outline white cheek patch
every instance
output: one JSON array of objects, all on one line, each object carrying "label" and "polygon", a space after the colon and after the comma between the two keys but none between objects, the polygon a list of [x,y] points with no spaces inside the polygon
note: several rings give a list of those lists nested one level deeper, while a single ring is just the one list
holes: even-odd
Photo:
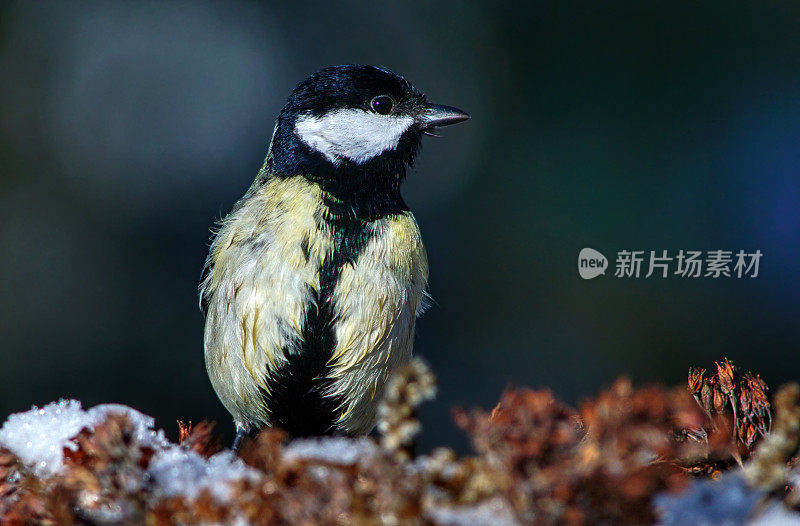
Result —
[{"label": "white cheek patch", "polygon": [[337,164],[344,158],[360,164],[388,150],[396,148],[402,135],[415,121],[411,116],[401,116],[381,115],[363,110],[351,109],[341,109],[321,116],[301,115],[297,120],[294,131],[307,145],[326,156],[332,163]]}]

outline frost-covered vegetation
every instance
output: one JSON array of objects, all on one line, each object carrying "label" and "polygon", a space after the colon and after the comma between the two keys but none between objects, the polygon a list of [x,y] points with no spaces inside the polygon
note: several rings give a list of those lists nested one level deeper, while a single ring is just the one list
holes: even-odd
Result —
[{"label": "frost-covered vegetation", "polygon": [[266,430],[244,444],[238,456],[221,447],[211,424],[181,425],[180,445],[169,442],[150,417],[122,405],[102,405],[86,410],[76,401],[61,401],[10,416],[0,430],[0,524],[385,524],[490,525],[539,524],[800,524],[800,470],[795,459],[800,437],[800,387],[784,386],[770,399],[765,384],[757,375],[741,374],[726,359],[711,376],[691,369],[688,388],[634,387],[624,379],[574,409],[555,400],[548,391],[509,390],[493,410],[456,410],[455,421],[473,440],[475,455],[460,457],[444,448],[427,455],[414,455],[414,438],[419,430],[414,408],[434,394],[433,376],[418,360],[396,374],[382,407],[378,438],[335,437],[291,440],[279,430]]}]

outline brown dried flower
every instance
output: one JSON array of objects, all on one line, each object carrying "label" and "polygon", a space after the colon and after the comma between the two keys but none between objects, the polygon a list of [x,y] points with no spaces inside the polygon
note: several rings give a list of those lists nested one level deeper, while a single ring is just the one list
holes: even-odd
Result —
[{"label": "brown dried flower", "polygon": [[697,369],[690,367],[688,375],[688,383],[690,392],[697,397],[701,392],[702,388],[705,384],[704,383],[704,377],[705,369]]},{"label": "brown dried flower", "polygon": [[726,395],[732,394],[736,380],[736,374],[732,363],[726,358],[724,358],[722,363],[716,363],[720,391]]},{"label": "brown dried flower", "polygon": [[741,452],[724,445],[725,441],[717,437],[715,443],[719,450],[730,450],[735,457],[748,455],[759,436],[764,437],[769,431],[771,424],[770,404],[766,394],[767,388],[766,383],[758,376],[754,376],[749,372],[741,375],[732,362],[726,358],[721,362],[716,363],[717,373],[709,377],[704,377],[691,368],[688,380],[688,388],[699,405],[711,416],[712,414],[732,419],[730,423],[713,417],[711,424],[712,432],[722,427],[728,428],[733,437],[746,447]]},{"label": "brown dried flower", "polygon": [[181,444],[189,437],[192,431],[192,422],[190,421],[177,420],[178,429],[179,435],[178,439],[178,443]]}]

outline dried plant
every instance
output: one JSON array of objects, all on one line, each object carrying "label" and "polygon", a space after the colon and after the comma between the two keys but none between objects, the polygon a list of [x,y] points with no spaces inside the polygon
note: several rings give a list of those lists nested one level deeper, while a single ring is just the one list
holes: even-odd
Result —
[{"label": "dried plant", "polygon": [[414,455],[414,440],[422,429],[416,414],[417,407],[426,401],[432,400],[436,393],[436,386],[435,377],[426,364],[418,358],[414,359],[397,370],[387,384],[386,392],[378,410],[379,419],[377,427],[380,434],[380,442],[383,448],[395,454],[400,458],[407,459]]},{"label": "dried plant", "polygon": [[685,420],[695,423],[704,418],[698,409],[694,409],[690,398],[679,390],[667,391],[655,388],[634,390],[628,380],[621,380],[593,400],[588,400],[576,411],[556,401],[548,391],[509,391],[503,396],[499,407],[490,414],[482,412],[458,412],[455,421],[472,435],[477,450],[495,471],[493,476],[522,522],[546,524],[649,523],[656,517],[649,503],[654,492],[679,488],[687,482],[684,472],[675,462],[681,457],[682,441],[680,435],[673,432],[674,427]]},{"label": "dried plant", "polygon": [[716,363],[716,374],[706,377],[704,369],[690,368],[688,376],[689,389],[697,403],[715,424],[717,420],[711,415],[724,415],[730,412],[732,417],[730,428],[733,436],[746,446],[748,452],[752,449],[757,437],[764,437],[769,433],[772,423],[772,417],[767,392],[767,385],[758,375],[754,376],[749,372],[742,375],[730,360],[724,358],[722,362]]},{"label": "dried plant", "polygon": [[196,452],[202,456],[208,458],[222,450],[221,439],[214,433],[215,425],[213,422],[203,421],[196,425],[192,425],[191,422],[185,425],[182,421],[178,421],[179,425],[179,443],[188,449]]},{"label": "dried plant", "polygon": [[191,434],[193,426],[192,422],[190,421],[177,420],[176,422],[178,426],[178,433],[179,431],[178,442],[179,444],[183,444],[186,439],[188,439]]},{"label": "dried plant", "polygon": [[161,446],[211,466],[220,448],[212,423],[179,423],[180,445],[153,446],[138,442],[132,424],[125,415],[112,415],[74,437],[75,448],[65,448],[63,466],[53,477],[39,478],[10,451],[0,449],[0,524],[139,524],[164,525],[197,523],[298,524],[649,524],[659,519],[653,497],[666,493],[678,494],[697,478],[714,478],[725,472],[744,473],[752,488],[774,504],[779,499],[797,509],[800,493],[793,481],[800,480],[800,468],[795,460],[800,434],[800,389],[794,384],[776,394],[774,429],[766,385],[758,376],[740,373],[729,360],[721,361],[713,375],[691,368],[688,388],[634,387],[625,378],[574,408],[556,400],[548,390],[508,389],[493,410],[456,410],[455,422],[470,435],[477,454],[460,457],[446,448],[421,457],[414,454],[414,439],[420,428],[416,408],[436,391],[433,375],[423,363],[415,361],[391,379],[380,412],[379,440],[337,438],[292,440],[279,429],[266,429],[244,444],[239,454],[247,474],[204,487],[194,493],[166,492],[152,470]]},{"label": "dried plant", "polygon": [[[773,431],[758,447],[744,470],[744,474],[751,485],[768,492],[773,492],[782,490],[790,484],[790,467],[794,457],[797,453],[800,442],[800,386],[794,383],[785,386],[779,390],[775,397],[776,419]],[[796,488],[792,487],[792,500],[796,499]]]}]

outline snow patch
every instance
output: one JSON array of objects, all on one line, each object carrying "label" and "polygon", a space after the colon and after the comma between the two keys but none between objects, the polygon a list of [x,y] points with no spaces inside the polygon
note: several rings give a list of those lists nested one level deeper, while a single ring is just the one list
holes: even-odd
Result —
[{"label": "snow patch", "polygon": [[168,443],[162,431],[153,431],[154,419],[124,405],[114,404],[99,405],[87,411],[83,410],[79,401],[62,399],[39,408],[34,406],[28,411],[10,415],[0,430],[0,445],[8,449],[17,456],[38,476],[44,478],[49,477],[57,473],[63,465],[63,449],[68,448],[74,451],[78,446],[73,440],[84,428],[93,429],[95,425],[102,422],[111,414],[122,414],[127,416],[135,427],[135,437],[140,443],[154,448],[165,447]]},{"label": "snow patch", "polygon": [[289,443],[283,451],[283,456],[286,461],[303,460],[309,460],[338,465],[355,465],[359,460],[376,454],[376,446],[366,438],[355,439],[342,437],[322,437],[318,438],[297,439]]},{"label": "snow patch", "polygon": [[520,524],[515,518],[509,506],[500,498],[494,498],[485,502],[471,506],[441,507],[432,508],[428,513],[429,518],[438,526],[516,526]]},{"label": "snow patch", "polygon": [[782,503],[778,502],[772,504],[762,513],[757,517],[746,524],[749,526],[796,526],[800,525],[800,514],[787,509]]},{"label": "snow patch", "polygon": [[661,517],[659,524],[663,526],[680,526],[691,524],[727,525],[732,526],[744,524],[748,517],[752,516],[763,497],[763,493],[748,487],[739,470],[725,475],[718,480],[701,480],[694,482],[680,494],[660,494],[655,497],[654,504]]},{"label": "snow patch", "polygon": [[181,496],[193,501],[203,490],[209,489],[214,498],[222,502],[230,502],[230,484],[235,481],[246,480],[257,482],[260,478],[259,472],[247,466],[229,450],[218,453],[207,459],[193,451],[174,446],[171,448],[157,453],[151,461],[148,471],[159,488],[169,497]]},{"label": "snow patch", "polygon": [[151,448],[155,451],[147,470],[149,477],[155,482],[156,488],[168,496],[182,496],[193,500],[205,489],[209,489],[216,499],[227,502],[230,497],[230,482],[246,479],[256,481],[260,478],[259,472],[247,466],[228,449],[207,459],[195,452],[169,442],[162,431],[154,429],[154,419],[127,406],[116,404],[99,405],[87,410],[82,409],[80,401],[62,399],[39,408],[35,406],[29,411],[10,415],[0,430],[0,445],[8,449],[17,456],[41,478],[53,476],[63,467],[63,448],[78,449],[74,439],[83,429],[93,430],[95,426],[105,421],[112,414],[127,416],[134,427],[133,437],[137,445]]}]

